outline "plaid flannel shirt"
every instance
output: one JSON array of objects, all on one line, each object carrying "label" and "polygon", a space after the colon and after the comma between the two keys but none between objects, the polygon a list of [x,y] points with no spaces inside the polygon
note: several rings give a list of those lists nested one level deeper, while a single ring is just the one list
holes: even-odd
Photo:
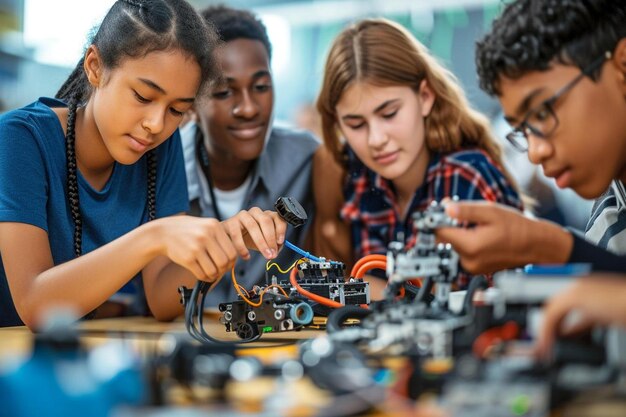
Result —
[{"label": "plaid flannel shirt", "polygon": [[417,233],[412,220],[413,213],[425,210],[432,201],[440,201],[444,198],[457,196],[461,200],[484,200],[497,202],[522,210],[523,206],[520,196],[505,177],[502,171],[486,152],[480,149],[473,148],[445,154],[437,153],[431,155],[424,182],[416,191],[405,217],[401,218],[396,201],[393,184],[367,168],[350,149],[347,150],[348,158],[348,177],[344,189],[345,203],[341,212],[342,219],[351,223],[351,233],[355,259],[371,254],[385,254],[389,243],[403,236],[408,249],[416,244]]}]

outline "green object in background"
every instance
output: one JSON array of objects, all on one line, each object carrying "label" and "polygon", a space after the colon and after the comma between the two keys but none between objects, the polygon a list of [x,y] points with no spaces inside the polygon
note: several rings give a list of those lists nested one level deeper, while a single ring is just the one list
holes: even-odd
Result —
[{"label": "green object in background", "polygon": [[262,328],[262,331],[263,333],[272,332],[273,330],[272,326],[266,326]]},{"label": "green object in background", "polygon": [[6,32],[17,31],[20,29],[20,22],[16,14],[9,10],[5,9],[0,5],[0,35]]},{"label": "green object in background", "polygon": [[531,407],[531,403],[530,398],[526,395],[517,395],[513,400],[511,404],[511,410],[514,416],[521,416],[526,415],[529,411]]},{"label": "green object in background", "polygon": [[495,18],[499,16],[503,9],[503,4],[499,4],[495,4],[489,5],[484,6],[483,10],[484,24],[483,29],[485,32],[490,30],[492,26],[492,23]]},{"label": "green object in background", "polygon": [[452,49],[455,31],[456,28],[465,27],[469,24],[469,18],[467,12],[463,9],[451,9],[446,11],[435,13],[435,20],[434,29],[431,37],[430,48],[432,52],[448,65],[452,62]]}]

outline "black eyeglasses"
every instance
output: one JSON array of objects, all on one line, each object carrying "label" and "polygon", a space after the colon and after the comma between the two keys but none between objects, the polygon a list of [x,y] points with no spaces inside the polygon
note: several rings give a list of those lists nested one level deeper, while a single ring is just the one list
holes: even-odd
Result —
[{"label": "black eyeglasses", "polygon": [[533,135],[540,138],[547,138],[555,131],[559,124],[559,121],[554,109],[554,105],[558,99],[574,87],[583,77],[588,76],[597,69],[607,60],[611,58],[612,53],[607,50],[601,57],[594,61],[587,67],[582,70],[580,74],[550,97],[534,108],[529,111],[519,125],[506,135],[506,139],[513,145],[515,149],[521,152],[526,152],[528,149],[528,135]]}]

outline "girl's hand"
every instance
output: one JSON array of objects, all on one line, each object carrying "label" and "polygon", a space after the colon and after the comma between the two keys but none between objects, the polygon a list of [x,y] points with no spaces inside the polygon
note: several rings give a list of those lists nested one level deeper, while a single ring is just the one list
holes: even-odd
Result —
[{"label": "girl's hand", "polygon": [[223,227],[230,238],[240,256],[244,259],[249,259],[250,255],[248,249],[255,249],[262,253],[266,259],[272,259],[276,257],[281,245],[284,243],[287,224],[275,211],[264,211],[259,208],[255,207],[248,210],[243,210],[234,216],[222,222]]},{"label": "girl's hand", "polygon": [[191,271],[198,280],[213,282],[220,278],[223,274],[231,268],[237,257],[237,250],[222,224],[217,219],[186,216],[174,216],[153,221],[149,223],[154,225],[158,230],[160,254],[166,256],[172,261]]}]

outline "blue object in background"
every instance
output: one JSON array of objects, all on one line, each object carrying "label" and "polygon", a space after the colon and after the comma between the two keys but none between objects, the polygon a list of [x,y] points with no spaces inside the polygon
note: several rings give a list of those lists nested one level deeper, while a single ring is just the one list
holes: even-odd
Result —
[{"label": "blue object in background", "polygon": [[591,271],[591,264],[585,263],[570,263],[568,264],[558,264],[550,265],[546,264],[542,265],[526,265],[524,268],[524,273],[528,275],[554,275],[579,276],[589,274]]},{"label": "blue object in background", "polygon": [[123,405],[138,405],[145,402],[146,393],[141,371],[131,352],[121,344],[110,344],[101,346],[87,352],[80,348],[77,341],[57,340],[36,340],[31,357],[18,364],[8,363],[0,364],[0,395],[2,402],[0,409],[0,416],[23,417],[57,416],[70,417],[78,416],[103,417],[109,416],[116,407]]}]

